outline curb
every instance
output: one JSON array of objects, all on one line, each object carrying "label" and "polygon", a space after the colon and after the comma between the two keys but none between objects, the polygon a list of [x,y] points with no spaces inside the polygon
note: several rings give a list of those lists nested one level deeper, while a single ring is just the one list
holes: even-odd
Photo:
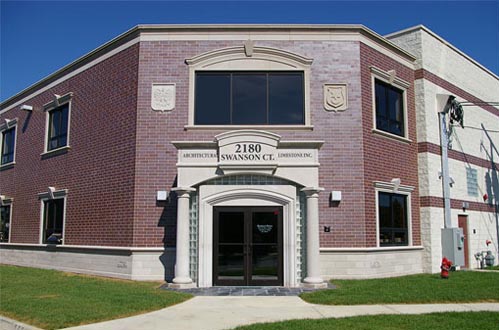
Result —
[{"label": "curb", "polygon": [[43,329],[28,325],[13,319],[0,315],[0,329],[5,330],[43,330]]}]

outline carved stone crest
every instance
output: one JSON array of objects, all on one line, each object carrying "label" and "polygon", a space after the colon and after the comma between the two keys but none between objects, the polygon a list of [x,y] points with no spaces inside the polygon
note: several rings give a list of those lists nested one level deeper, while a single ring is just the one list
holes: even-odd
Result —
[{"label": "carved stone crest", "polygon": [[151,94],[151,106],[153,110],[158,111],[172,111],[175,107],[175,84],[171,83],[169,84],[153,84]]},{"label": "carved stone crest", "polygon": [[347,84],[324,84],[324,106],[325,110],[330,111],[345,111],[348,107]]}]

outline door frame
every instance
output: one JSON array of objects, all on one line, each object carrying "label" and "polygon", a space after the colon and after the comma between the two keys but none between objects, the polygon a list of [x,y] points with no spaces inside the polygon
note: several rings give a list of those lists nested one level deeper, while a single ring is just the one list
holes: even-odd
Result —
[{"label": "door frame", "polygon": [[[282,286],[284,281],[283,252],[283,206],[214,206],[213,212],[213,285],[218,286]],[[216,280],[218,271],[219,222],[219,212],[240,212],[244,214],[244,219],[243,224],[244,228],[243,245],[243,258],[244,276],[243,280]],[[277,280],[252,280],[253,261],[252,259],[253,251],[253,214],[257,212],[275,212],[278,211],[277,228],[277,241],[278,253]]]},{"label": "door frame", "polygon": [[212,276],[213,272],[213,207],[220,206],[283,206],[283,247],[284,287],[299,287],[301,283],[298,276],[302,266],[299,262],[299,252],[302,242],[298,240],[297,213],[297,187],[292,185],[248,185],[244,186],[236,185],[200,185],[199,190],[199,206],[198,225],[199,229],[198,240],[198,273],[197,280],[199,287],[209,287],[213,286]]},{"label": "door frame", "polygon": [[464,240],[463,244],[464,246],[464,250],[465,268],[470,268],[469,247],[469,242],[468,219],[468,215],[464,214],[458,214],[458,227],[463,229]]}]

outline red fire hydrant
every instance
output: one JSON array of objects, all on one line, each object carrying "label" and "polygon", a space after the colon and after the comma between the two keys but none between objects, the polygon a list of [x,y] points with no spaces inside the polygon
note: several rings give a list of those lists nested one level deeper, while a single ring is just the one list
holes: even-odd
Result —
[{"label": "red fire hydrant", "polygon": [[444,257],[442,260],[441,267],[441,278],[448,279],[450,270],[453,262]]}]

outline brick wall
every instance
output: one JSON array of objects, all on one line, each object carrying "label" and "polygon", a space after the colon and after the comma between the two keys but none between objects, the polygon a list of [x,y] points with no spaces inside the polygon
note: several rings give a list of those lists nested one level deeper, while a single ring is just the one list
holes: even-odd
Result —
[{"label": "brick wall", "polygon": [[[362,77],[362,90],[364,162],[365,183],[364,190],[366,214],[365,218],[366,230],[366,245],[372,247],[376,246],[376,213],[374,181],[390,182],[394,178],[401,178],[401,184],[416,187],[411,195],[412,221],[413,245],[421,245],[420,230],[419,199],[418,184],[418,151],[416,131],[416,120],[414,100],[414,71],[396,62],[361,43],[360,54]],[[383,136],[372,132],[373,126],[373,107],[371,71],[370,66],[374,66],[385,71],[395,70],[398,77],[412,84],[407,91],[408,138],[412,142],[405,142]]]},{"label": "brick wall", "polygon": [[[311,132],[295,131],[273,131],[286,139],[325,140],[320,153],[320,184],[325,190],[320,196],[320,238],[322,247],[365,247],[374,245],[376,229],[373,180],[389,181],[394,177],[401,177],[403,183],[417,187],[417,147],[416,143],[408,144],[372,135],[371,89],[369,65],[374,64],[383,69],[396,69],[401,78],[413,82],[413,71],[397,64],[386,57],[357,42],[271,41],[257,41],[255,45],[273,47],[296,53],[314,59],[311,70],[311,118],[314,128]],[[153,246],[164,242],[170,246],[175,246],[175,203],[163,207],[155,204],[155,190],[170,188],[175,185],[177,151],[170,141],[189,140],[201,140],[212,141],[214,136],[222,132],[211,130],[185,130],[188,114],[188,66],[184,63],[185,59],[209,51],[225,47],[241,45],[243,41],[222,42],[218,41],[141,42],[139,80],[138,125],[146,129],[138,129],[135,225],[135,244],[139,246]],[[167,114],[153,112],[150,108],[150,97],[151,83],[176,83],[176,110]],[[348,83],[349,109],[343,113],[326,112],[323,108],[323,96],[322,87],[324,83]],[[419,244],[419,209],[418,192],[416,187],[412,199],[414,244]],[[410,138],[416,141],[413,87],[409,91]],[[332,190],[341,190],[344,198],[338,206],[332,206],[329,202],[329,195]],[[322,231],[323,226],[331,226],[331,232],[326,233]]]},{"label": "brick wall", "polygon": [[[1,119],[18,117],[16,153],[16,166],[0,171],[1,193],[14,198],[12,220],[11,243],[38,243],[40,235],[40,203],[37,194],[48,190],[48,185],[61,189],[68,189],[65,229],[65,244],[77,245],[130,246],[132,237],[135,141],[136,107],[136,93],[139,46],[135,45],[32,98],[23,103],[35,106],[33,113],[14,109],[2,114]],[[43,158],[46,115],[41,112],[44,104],[53,100],[53,94],[62,95],[69,92],[74,92],[71,107],[70,138],[70,150],[65,153]]]},{"label": "brick wall", "polygon": [[[2,193],[14,197],[12,242],[38,243],[40,203],[35,195],[51,186],[69,189],[66,222],[66,244],[150,247],[175,246],[176,226],[176,197],[170,203],[156,204],[156,190],[169,190],[176,185],[176,170],[177,152],[171,141],[211,141],[221,130],[187,130],[183,127],[188,124],[188,68],[184,59],[209,51],[243,44],[239,41],[143,41],[26,102],[38,108],[52,99],[53,94],[75,93],[72,105],[70,152],[42,160],[45,115],[36,111],[28,121],[25,112],[11,110],[1,117],[19,117],[16,165],[13,169],[1,171]],[[417,145],[403,143],[372,134],[371,86],[369,65],[373,64],[385,70],[396,69],[399,76],[413,83],[413,72],[358,42],[350,41],[256,41],[257,46],[274,47],[312,58],[310,89],[312,131],[274,130],[285,140],[321,140],[325,142],[319,154],[320,168],[320,184],[325,190],[320,196],[320,238],[322,247],[372,247],[375,243],[376,223],[373,180],[388,181],[399,176],[404,184],[417,186]],[[153,112],[150,106],[151,83],[176,83],[176,108],[170,113]],[[324,83],[348,83],[349,107],[345,112],[326,112],[323,107],[323,87]],[[414,244],[419,244],[419,203],[417,187],[412,199]],[[409,108],[409,137],[416,142],[413,87],[408,92]],[[342,190],[343,198],[339,205],[331,205],[329,199],[331,190]],[[331,226],[331,232],[322,232],[323,226]]]}]

